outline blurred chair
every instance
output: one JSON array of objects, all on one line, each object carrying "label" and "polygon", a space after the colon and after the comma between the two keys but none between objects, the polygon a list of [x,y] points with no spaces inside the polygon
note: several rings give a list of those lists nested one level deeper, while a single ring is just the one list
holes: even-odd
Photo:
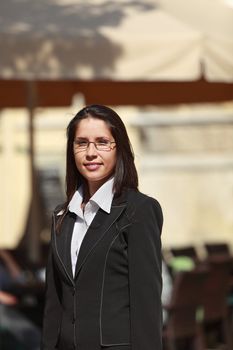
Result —
[{"label": "blurred chair", "polygon": [[230,288],[233,295],[233,255],[231,251],[230,246],[226,243],[222,242],[220,243],[207,243],[204,245],[207,253],[208,258],[209,257],[216,257],[220,256],[227,257],[230,259],[231,259],[231,273]]},{"label": "blurred chair", "polygon": [[230,308],[230,317],[232,320],[232,335],[233,333],[233,255],[230,248],[229,244],[228,244],[224,242],[215,243],[217,242],[213,243],[207,243],[206,242],[205,247],[208,257],[221,256],[223,256],[231,258],[232,262],[231,263],[231,275],[229,283],[228,303],[228,304]]},{"label": "blurred chair", "polygon": [[209,257],[208,262],[209,270],[207,278],[204,284],[202,304],[203,306],[203,316],[202,329],[206,339],[211,339],[207,337],[210,333],[212,331],[216,337],[216,341],[220,341],[220,342],[225,344],[227,350],[233,350],[232,335],[230,327],[228,308],[227,301],[227,297],[229,289],[230,271],[232,261],[230,257],[219,255],[221,256],[213,256]]},{"label": "blurred chair", "polygon": [[218,243],[205,243],[204,245],[207,252],[208,256],[212,256],[221,255],[228,256],[232,256],[231,253],[230,248],[228,244],[224,242],[220,242]]},{"label": "blurred chair", "polygon": [[182,256],[186,256],[190,258],[196,263],[200,262],[199,261],[199,257],[197,253],[196,248],[193,246],[183,246],[185,247],[180,247],[172,248],[170,249],[173,256],[175,257]]},{"label": "blurred chair", "polygon": [[163,333],[164,350],[180,350],[184,348],[186,350],[192,349],[199,350],[205,349],[196,315],[201,303],[201,298],[203,290],[203,286],[207,275],[207,270],[196,270],[179,272],[175,276],[170,302],[164,306],[167,312],[167,318]]}]

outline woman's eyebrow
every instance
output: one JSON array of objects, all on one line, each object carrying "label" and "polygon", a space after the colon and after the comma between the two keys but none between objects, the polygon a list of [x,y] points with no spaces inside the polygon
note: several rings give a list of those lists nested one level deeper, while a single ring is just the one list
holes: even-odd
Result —
[{"label": "woman's eyebrow", "polygon": [[[98,140],[104,140],[102,139],[106,140],[110,140],[111,139],[107,136],[98,136],[93,139]],[[89,139],[90,138],[86,137],[79,136],[74,139],[76,140],[85,140],[89,141]]]},{"label": "woman's eyebrow", "polygon": [[109,140],[109,137],[105,136],[100,136],[95,138],[98,139],[96,140],[100,139],[103,140],[101,139],[108,140]]}]

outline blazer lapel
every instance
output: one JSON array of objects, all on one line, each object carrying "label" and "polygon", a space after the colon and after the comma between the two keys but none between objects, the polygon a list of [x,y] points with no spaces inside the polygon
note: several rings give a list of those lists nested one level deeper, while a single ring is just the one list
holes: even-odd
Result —
[{"label": "blazer lapel", "polygon": [[55,240],[56,250],[63,269],[68,277],[73,280],[72,266],[71,261],[71,242],[73,230],[76,218],[76,216],[74,213],[68,212],[65,216],[62,223],[61,231],[58,233],[55,232]]},{"label": "blazer lapel", "polygon": [[76,266],[75,277],[76,278],[81,268],[91,253],[95,248],[98,243],[104,236],[110,228],[123,212],[126,206],[126,203],[123,196],[113,199],[111,210],[109,214],[104,211],[100,208],[97,213],[90,226],[84,238],[80,248],[77,262]]}]

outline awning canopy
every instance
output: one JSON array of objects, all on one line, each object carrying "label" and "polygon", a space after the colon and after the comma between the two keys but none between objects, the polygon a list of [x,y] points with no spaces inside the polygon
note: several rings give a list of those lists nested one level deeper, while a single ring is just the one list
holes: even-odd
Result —
[{"label": "awning canopy", "polygon": [[[233,81],[232,56],[232,40],[230,34],[221,41],[221,49],[212,50],[209,46],[209,57],[216,55],[216,50],[221,52],[222,60],[207,59],[204,53],[207,41],[203,40],[203,32],[186,21],[181,20],[164,11],[163,4],[152,0],[133,1],[129,0],[117,0],[113,1],[103,0],[42,0],[38,1],[24,0],[0,0],[0,44],[1,48],[0,65],[0,79],[32,79],[36,80],[63,79],[82,80],[103,79],[119,81],[193,81],[204,77],[213,81]],[[226,18],[227,23],[233,13]],[[225,50],[221,50],[225,41]],[[229,25],[227,31],[233,28]]]},{"label": "awning canopy", "polygon": [[209,81],[218,81],[233,82],[233,1],[231,0],[159,0],[160,4],[164,11],[165,11],[184,23],[189,25],[202,34],[201,57],[205,79]]}]

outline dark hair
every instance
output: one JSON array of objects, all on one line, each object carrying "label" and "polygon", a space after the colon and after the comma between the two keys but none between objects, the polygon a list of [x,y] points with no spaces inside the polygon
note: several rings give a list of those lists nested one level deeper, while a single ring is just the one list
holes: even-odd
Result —
[{"label": "dark hair", "polygon": [[76,167],[73,149],[73,143],[77,127],[80,121],[89,117],[103,120],[108,126],[116,143],[117,157],[114,179],[114,190],[116,196],[120,195],[124,188],[132,188],[137,190],[138,186],[138,177],[134,161],[134,156],[130,141],[124,124],[118,114],[109,107],[101,105],[89,105],[80,110],[70,122],[67,128],[67,140],[66,163],[66,197],[67,195],[65,206],[66,207],[77,189],[85,180]]}]

